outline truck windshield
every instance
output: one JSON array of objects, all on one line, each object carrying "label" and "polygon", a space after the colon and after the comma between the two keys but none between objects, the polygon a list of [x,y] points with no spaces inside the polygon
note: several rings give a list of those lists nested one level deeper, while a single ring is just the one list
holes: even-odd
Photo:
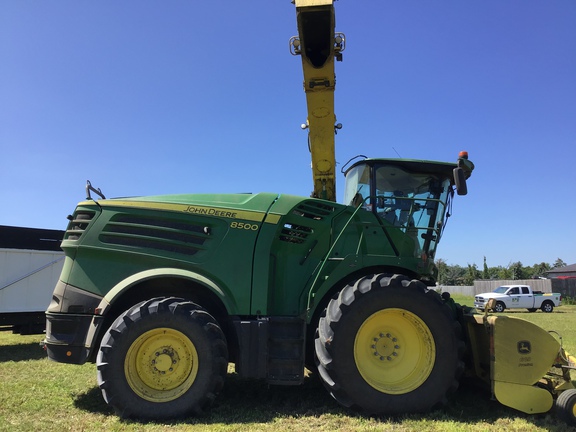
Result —
[{"label": "truck windshield", "polygon": [[384,226],[398,229],[413,239],[415,244],[414,256],[418,257],[425,253],[432,258],[442,231],[443,221],[447,206],[452,194],[451,181],[449,176],[442,173],[414,172],[404,168],[399,164],[382,162],[373,165],[363,164],[357,165],[347,172],[346,178],[345,203],[356,206],[361,205],[367,210],[374,212],[381,219]]},{"label": "truck windshield", "polygon": [[510,287],[506,287],[502,286],[497,288],[492,292],[496,293],[501,294],[507,293],[506,292],[509,288]]}]

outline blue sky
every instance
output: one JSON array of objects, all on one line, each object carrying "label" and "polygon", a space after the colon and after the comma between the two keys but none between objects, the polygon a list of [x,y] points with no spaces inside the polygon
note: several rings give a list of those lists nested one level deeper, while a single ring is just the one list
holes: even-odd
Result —
[{"label": "blue sky", "polygon": [[[173,193],[270,191],[309,196],[312,183],[305,133],[298,126],[307,119],[299,58],[289,55],[288,38],[296,33],[295,9],[289,0],[217,1],[78,0],[41,1],[22,0],[0,2],[0,224],[64,230],[67,216],[83,198],[87,178],[109,197]],[[458,197],[437,255],[451,264],[482,264],[485,255],[489,267],[519,261],[526,265],[560,259],[576,264],[576,3],[572,0],[341,0],[336,2],[337,30],[346,33],[347,45],[343,63],[337,63],[336,115],[343,126],[337,137],[337,159],[341,165],[354,155],[455,161],[459,150],[467,150],[476,166],[467,197]],[[336,191],[341,200],[344,185],[341,177]]]}]

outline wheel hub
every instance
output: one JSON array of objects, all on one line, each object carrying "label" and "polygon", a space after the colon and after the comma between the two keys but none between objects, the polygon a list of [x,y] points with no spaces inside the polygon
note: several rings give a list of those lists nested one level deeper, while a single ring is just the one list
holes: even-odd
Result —
[{"label": "wheel hub", "polygon": [[156,371],[164,375],[167,372],[172,372],[176,366],[178,362],[177,357],[178,357],[177,353],[172,350],[165,348],[161,351],[155,352],[154,357],[151,361],[151,367]]},{"label": "wheel hub", "polygon": [[398,343],[398,339],[389,333],[377,333],[379,334],[372,339],[374,343],[370,346],[372,347],[374,356],[378,358],[381,361],[393,361],[397,359],[399,355],[399,351],[401,348]]}]

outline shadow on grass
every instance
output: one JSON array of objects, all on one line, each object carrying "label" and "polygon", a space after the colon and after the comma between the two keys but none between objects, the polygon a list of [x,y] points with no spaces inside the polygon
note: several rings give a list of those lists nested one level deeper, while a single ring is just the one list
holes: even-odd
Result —
[{"label": "shadow on grass", "polygon": [[[170,421],[162,421],[163,425],[192,424],[212,424],[221,423],[225,424],[236,423],[240,424],[269,422],[279,417],[290,416],[315,416],[330,413],[347,413],[329,395],[316,377],[306,377],[304,384],[299,386],[270,386],[265,381],[239,378],[236,374],[228,374],[224,388],[210,409],[200,416]],[[74,403],[77,408],[97,414],[113,414],[113,410],[107,406],[102,397],[99,388],[95,386],[87,392],[77,396]],[[141,423],[136,419],[127,421],[127,423]]]},{"label": "shadow on grass", "polygon": [[[315,376],[307,377],[302,386],[270,386],[263,381],[243,379],[234,374],[229,374],[224,389],[211,408],[201,416],[162,422],[161,425],[192,425],[268,423],[284,417],[298,418],[303,417],[317,418],[326,415],[342,416],[369,419],[361,414],[341,407],[334,401]],[[491,401],[489,392],[467,384],[461,387],[458,392],[450,397],[447,405],[442,409],[419,415],[415,414],[394,417],[370,418],[372,422],[380,423],[382,427],[400,425],[406,421],[445,421],[468,425],[481,422],[490,427],[503,419],[512,422],[516,418],[523,418],[534,425],[555,432],[564,432],[572,429],[557,421],[552,415],[529,416],[503,406],[495,401]],[[103,415],[113,415],[113,410],[105,404],[98,388],[94,387],[88,392],[77,397],[75,404],[80,409]],[[154,422],[141,422],[137,420],[124,420],[128,424],[154,424]]]},{"label": "shadow on grass", "polygon": [[47,358],[45,351],[40,346],[38,342],[31,342],[33,343],[9,345],[4,345],[0,346],[0,362],[15,361],[38,360]]},{"label": "shadow on grass", "polygon": [[95,414],[108,415],[114,415],[114,410],[106,404],[102,396],[100,389],[96,386],[89,390],[85,393],[79,395],[74,402],[74,405],[81,410],[90,412]]},{"label": "shadow on grass", "polygon": [[445,420],[467,424],[472,424],[483,422],[496,428],[505,426],[508,422],[512,422],[516,419],[521,418],[535,427],[539,427],[551,432],[566,432],[573,431],[572,427],[557,419],[553,408],[549,413],[528,415],[505,406],[492,398],[489,390],[478,386],[473,382],[469,382],[465,380],[456,393],[449,398],[448,403],[444,409],[433,412],[423,417],[432,420]]},{"label": "shadow on grass", "polygon": [[314,375],[306,377],[302,385],[290,386],[272,386],[263,381],[243,379],[234,374],[230,374],[225,389],[216,402],[217,408],[208,414],[214,422],[225,422],[232,419],[240,423],[263,422],[270,421],[278,417],[291,416],[316,416],[329,413],[336,414],[347,412],[330,397],[318,378]]},{"label": "shadow on grass", "polygon": [[[539,309],[537,311],[531,312],[525,309],[507,309],[503,312],[498,314],[500,315],[504,315],[508,314],[513,315],[519,314],[524,315],[530,315],[539,314],[537,315],[543,314],[553,316],[551,315],[560,314],[572,313],[574,312],[569,310],[563,309],[565,310],[559,309],[554,309],[553,312],[548,313],[544,312]],[[493,314],[493,312],[490,313]]]}]

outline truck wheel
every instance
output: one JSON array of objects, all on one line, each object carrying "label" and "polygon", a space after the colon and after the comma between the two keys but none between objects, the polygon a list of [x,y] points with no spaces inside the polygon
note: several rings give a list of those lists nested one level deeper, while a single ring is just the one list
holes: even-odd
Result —
[{"label": "truck wheel", "polygon": [[496,312],[498,313],[505,312],[503,311],[507,308],[506,307],[504,303],[499,301],[499,302],[496,303],[493,309],[495,313]]},{"label": "truck wheel", "polygon": [[97,371],[98,383],[106,402],[122,417],[132,417],[144,419],[167,419],[200,413],[211,404],[223,386],[228,364],[228,354],[225,336],[213,317],[201,307],[191,302],[176,298],[158,298],[139,303],[119,316],[104,335],[97,358]]},{"label": "truck wheel", "polygon": [[328,305],[324,316],[320,318],[315,345],[318,370],[322,381],[333,397],[344,406],[358,408],[367,413],[376,415],[415,412],[422,412],[445,403],[447,393],[455,391],[458,386],[458,379],[465,368],[460,356],[464,353],[464,344],[461,339],[461,326],[453,317],[450,308],[443,303],[439,294],[428,290],[422,282],[409,280],[406,276],[381,274],[362,278],[344,288]]},{"label": "truck wheel", "polygon": [[530,308],[529,307],[528,312],[532,313],[537,311],[537,308]]},{"label": "truck wheel", "polygon": [[558,417],[569,425],[576,426],[576,389],[570,389],[562,392],[558,397],[556,401],[556,412]]},{"label": "truck wheel", "polygon": [[546,301],[542,304],[541,309],[542,311],[546,313],[550,313],[553,312],[554,307],[553,303],[549,301]]}]

